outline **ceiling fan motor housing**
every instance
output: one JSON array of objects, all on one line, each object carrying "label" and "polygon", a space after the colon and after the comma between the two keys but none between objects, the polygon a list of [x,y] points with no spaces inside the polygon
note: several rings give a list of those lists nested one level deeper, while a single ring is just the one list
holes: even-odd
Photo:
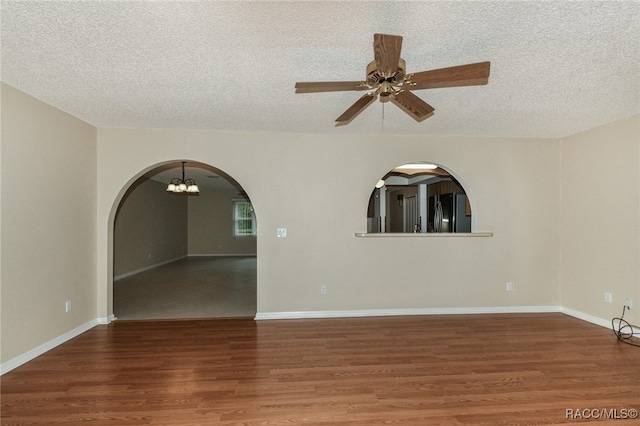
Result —
[{"label": "ceiling fan motor housing", "polygon": [[386,82],[392,85],[396,85],[402,83],[405,76],[406,64],[404,60],[400,58],[398,65],[398,69],[393,73],[389,75],[384,75],[377,69],[377,65],[375,60],[368,64],[367,69],[367,74],[366,81],[369,86],[373,87],[377,87],[381,85]]}]

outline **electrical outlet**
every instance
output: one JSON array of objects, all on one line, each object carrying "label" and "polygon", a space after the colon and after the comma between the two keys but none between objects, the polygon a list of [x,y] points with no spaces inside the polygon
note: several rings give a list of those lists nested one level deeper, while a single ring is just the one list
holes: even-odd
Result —
[{"label": "electrical outlet", "polygon": [[624,304],[628,310],[631,310],[632,308],[632,299],[630,298],[625,298],[624,300]]},{"label": "electrical outlet", "polygon": [[67,300],[65,303],[65,312],[67,312],[67,313],[71,311],[71,300]]},{"label": "electrical outlet", "polygon": [[612,303],[612,294],[608,292],[605,292],[604,299],[605,302],[608,303]]},{"label": "electrical outlet", "polygon": [[277,228],[277,237],[280,238],[286,238],[287,236],[287,229],[285,228]]},{"label": "electrical outlet", "polygon": [[507,282],[506,285],[506,291],[515,291],[515,288],[513,282]]},{"label": "electrical outlet", "polygon": [[320,294],[322,295],[326,295],[327,293],[327,286],[325,285],[321,285],[320,290]]}]

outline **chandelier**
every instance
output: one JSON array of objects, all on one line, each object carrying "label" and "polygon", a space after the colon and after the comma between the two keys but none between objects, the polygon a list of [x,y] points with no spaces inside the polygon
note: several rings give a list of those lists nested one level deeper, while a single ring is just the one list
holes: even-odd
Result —
[{"label": "chandelier", "polygon": [[182,165],[182,179],[178,178],[172,179],[168,185],[166,191],[170,193],[178,193],[190,195],[198,195],[200,191],[194,179],[185,179],[185,163],[183,160]]}]

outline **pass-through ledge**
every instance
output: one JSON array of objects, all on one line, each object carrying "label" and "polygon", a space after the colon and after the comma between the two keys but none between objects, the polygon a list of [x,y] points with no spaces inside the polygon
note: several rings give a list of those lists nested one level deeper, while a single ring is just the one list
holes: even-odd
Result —
[{"label": "pass-through ledge", "polygon": [[494,232],[473,232],[471,233],[355,233],[355,237],[366,238],[440,238],[481,237],[492,237]]}]

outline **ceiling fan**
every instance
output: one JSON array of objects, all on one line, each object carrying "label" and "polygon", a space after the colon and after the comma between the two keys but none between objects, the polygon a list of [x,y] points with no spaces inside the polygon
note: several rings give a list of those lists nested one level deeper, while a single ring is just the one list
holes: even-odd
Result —
[{"label": "ceiling fan", "polygon": [[296,93],[306,93],[340,91],[351,91],[374,90],[364,95],[336,119],[336,126],[348,124],[379,96],[382,103],[390,101],[419,122],[433,115],[435,109],[410,91],[423,89],[479,85],[487,85],[490,72],[490,62],[482,62],[407,74],[405,61],[400,56],[402,41],[402,37],[397,35],[375,34],[373,44],[375,60],[366,67],[366,81],[336,81],[314,82],[297,82],[295,86]]}]

